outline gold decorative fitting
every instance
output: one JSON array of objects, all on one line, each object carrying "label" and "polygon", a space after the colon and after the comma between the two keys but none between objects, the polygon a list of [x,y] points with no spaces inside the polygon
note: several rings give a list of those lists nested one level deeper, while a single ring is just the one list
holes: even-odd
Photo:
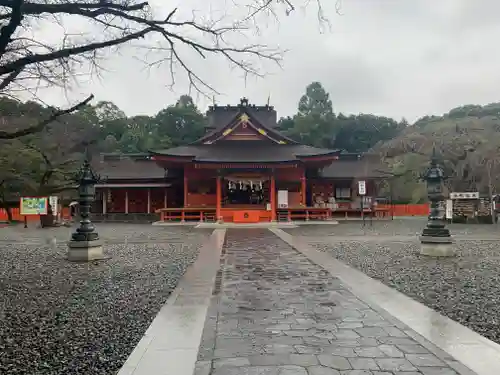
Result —
[{"label": "gold decorative fitting", "polygon": [[249,120],[249,116],[245,113],[243,113],[240,117],[240,121],[244,122],[248,122]]},{"label": "gold decorative fitting", "polygon": [[223,133],[224,137],[225,136],[232,132],[233,129],[229,128],[230,129],[226,129]]},{"label": "gold decorative fitting", "polygon": [[259,133],[263,135],[267,135],[266,131],[262,130],[264,129],[259,128],[258,131]]},{"label": "gold decorative fitting", "polygon": [[286,142],[281,140],[277,143],[282,144],[286,144]]}]

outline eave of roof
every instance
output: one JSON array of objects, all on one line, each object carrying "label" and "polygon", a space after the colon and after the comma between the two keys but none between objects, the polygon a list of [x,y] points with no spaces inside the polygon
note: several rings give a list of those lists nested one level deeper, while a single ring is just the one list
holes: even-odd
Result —
[{"label": "eave of roof", "polygon": [[379,160],[370,160],[370,158],[361,157],[359,160],[345,160],[339,159],[321,170],[320,174],[323,178],[340,179],[363,178],[371,178],[373,179],[390,177],[389,171],[386,171],[383,163]]},{"label": "eave of roof", "polygon": [[234,162],[249,163],[247,162],[260,163],[271,163],[293,161],[303,161],[320,157],[325,158],[331,157],[336,158],[340,152],[336,150],[323,149],[297,144],[266,144],[244,143],[248,147],[242,146],[242,142],[229,142],[223,146],[219,144],[182,146],[165,150],[152,151],[152,155],[157,156],[159,160],[163,157],[176,160],[179,162],[202,162],[207,163]]},{"label": "eave of roof", "polygon": [[155,163],[154,161],[144,157],[146,155],[140,155],[139,160],[135,155],[101,155],[101,159],[93,159],[92,166],[97,174],[108,180],[120,181],[131,180],[160,180],[166,177],[166,171]]}]

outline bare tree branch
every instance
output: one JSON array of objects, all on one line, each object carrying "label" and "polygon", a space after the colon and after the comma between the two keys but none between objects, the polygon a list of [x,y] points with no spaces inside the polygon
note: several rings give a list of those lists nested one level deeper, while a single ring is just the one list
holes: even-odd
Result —
[{"label": "bare tree branch", "polygon": [[[264,74],[247,58],[268,60],[280,64],[282,51],[259,44],[240,45],[236,46],[228,42],[228,37],[251,31],[258,28],[257,22],[250,24],[261,13],[274,14],[274,7],[278,5],[284,6],[286,15],[295,10],[297,0],[249,0],[248,14],[240,19],[235,19],[232,13],[225,17],[226,21],[216,21],[204,22],[194,16],[190,19],[179,19],[176,7],[164,18],[155,18],[151,13],[148,2],[133,0],[46,0],[42,2],[33,0],[6,0],[0,2],[6,12],[0,15],[0,19],[9,19],[9,23],[3,28],[0,43],[0,91],[11,90],[13,84],[27,77],[37,78],[38,84],[45,82],[66,85],[69,78],[77,74],[75,69],[87,64],[95,67],[100,56],[99,52],[140,39],[145,40],[144,46],[149,49],[155,46],[147,44],[146,36],[156,34],[163,38],[164,45],[157,46],[156,51],[163,53],[163,57],[148,66],[167,63],[171,72],[171,79],[173,84],[175,66],[181,67],[190,83],[197,91],[216,90],[191,68],[180,47],[187,46],[204,60],[210,55],[222,55],[232,66],[241,70],[246,74],[261,76]],[[39,40],[28,36],[32,22],[62,24],[61,19],[67,15],[76,16],[89,23],[89,30],[93,34],[92,39],[84,40],[79,36],[64,35],[61,45],[45,45]],[[322,22],[326,22],[321,5],[321,0],[315,0],[318,10],[318,19]],[[90,29],[94,24],[102,28],[102,33],[94,32]],[[241,1],[233,0],[237,9]],[[310,0],[302,0],[306,7]]]},{"label": "bare tree branch", "polygon": [[5,140],[14,139],[31,134],[38,132],[44,129],[46,126],[60,117],[71,113],[76,111],[89,103],[94,97],[94,95],[91,95],[84,100],[69,108],[62,110],[56,110],[46,119],[41,121],[37,124],[21,130],[10,132],[0,131],[0,140]]},{"label": "bare tree branch", "polygon": [[[0,93],[13,96],[20,90],[35,94],[40,87],[58,86],[66,89],[72,85],[85,68],[89,68],[88,74],[103,71],[99,62],[105,57],[104,53],[115,52],[118,47],[140,40],[139,46],[146,48],[148,57],[153,53],[159,53],[160,57],[152,61],[145,61],[148,67],[166,64],[170,71],[170,85],[176,84],[176,67],[186,77],[190,87],[205,95],[217,89],[193,68],[186,54],[192,52],[203,60],[216,56],[222,56],[232,68],[237,68],[246,75],[262,77],[264,73],[258,64],[259,60],[272,62],[280,66],[283,50],[258,43],[231,42],[231,38],[249,33],[258,29],[258,15],[275,15],[275,10],[285,7],[285,15],[295,10],[300,1],[305,7],[311,1],[315,1],[320,22],[326,22],[320,0],[232,0],[236,8],[249,10],[241,17],[235,17],[229,11],[215,21],[211,15],[204,17],[193,11],[193,17],[179,15],[176,7],[164,17],[155,17],[147,1],[129,0],[0,0],[0,20],[3,24],[0,33]],[[0,139],[13,139],[39,131],[58,117],[76,110],[90,101],[90,97],[82,102],[66,110],[55,111],[49,118],[28,128],[14,132],[0,131]],[[63,35],[55,42],[50,42],[38,36],[37,28],[47,25],[56,26]],[[79,21],[87,22],[82,32],[71,34],[66,30],[64,21],[66,16],[77,17]]]},{"label": "bare tree branch", "polygon": [[12,6],[12,11],[10,15],[10,19],[6,26],[2,26],[0,34],[0,56],[3,56],[6,50],[8,45],[11,41],[11,38],[17,28],[21,24],[22,18],[22,14],[21,10],[24,0],[14,0],[11,2]]}]

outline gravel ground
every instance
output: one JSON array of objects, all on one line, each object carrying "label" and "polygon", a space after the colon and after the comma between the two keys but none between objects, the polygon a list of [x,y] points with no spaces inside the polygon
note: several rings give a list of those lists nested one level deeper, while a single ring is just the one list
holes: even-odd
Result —
[{"label": "gravel ground", "polygon": [[[70,263],[65,260],[66,247],[65,243],[71,231],[67,228],[45,229],[1,228],[0,234],[0,374],[114,374],[120,368],[176,285],[188,265],[196,258],[199,248],[211,232],[178,227],[170,228],[135,225],[99,225],[98,229],[102,238],[107,239],[106,252],[111,258],[98,264]],[[47,244],[46,238],[56,237],[58,243],[56,248]]]},{"label": "gravel ground", "polygon": [[[414,218],[387,220],[374,220],[372,224],[366,219],[364,227],[362,221],[340,221],[338,225],[303,225],[296,228],[285,229],[286,232],[296,236],[316,237],[327,236],[392,236],[396,235],[403,236],[419,236],[428,221],[424,218],[416,217]],[[448,226],[453,235],[460,237],[466,236],[491,238],[496,237],[500,238],[500,224],[495,225],[487,224],[452,224]]]},{"label": "gravel ground", "polygon": [[462,240],[457,243],[458,257],[439,259],[419,256],[420,244],[415,239],[401,242],[377,241],[375,236],[372,241],[342,240],[338,241],[324,236],[322,243],[316,239],[310,242],[319,249],[331,253],[333,256],[428,306],[500,344],[500,262],[499,241]]}]

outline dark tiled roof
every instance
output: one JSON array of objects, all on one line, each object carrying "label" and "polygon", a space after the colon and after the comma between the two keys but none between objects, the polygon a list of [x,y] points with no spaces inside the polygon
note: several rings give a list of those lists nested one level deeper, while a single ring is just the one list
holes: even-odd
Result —
[{"label": "dark tiled roof", "polygon": [[271,137],[277,138],[280,140],[284,140],[288,143],[295,144],[299,143],[281,133],[276,127],[276,119],[273,121],[268,118],[273,117],[263,111],[259,112],[254,109],[252,112],[252,107],[228,107],[235,109],[222,114],[225,115],[221,117],[220,122],[212,126],[209,132],[199,139],[191,143],[192,145],[203,144],[208,139],[213,137],[214,135],[222,133],[223,129],[231,127],[235,125],[240,117],[244,114],[248,115],[250,121],[254,126],[261,127],[268,132]]},{"label": "dark tiled roof", "polygon": [[[251,117],[255,119],[263,126],[267,128],[273,128],[277,126],[277,113],[273,106],[267,105],[260,106],[249,104],[247,99],[242,98],[239,105],[233,105],[219,106],[221,105],[210,106],[207,112],[207,116],[209,120],[209,127],[213,130],[219,130],[230,122],[239,114],[246,112]],[[247,104],[244,104],[245,100]]]},{"label": "dark tiled roof", "polygon": [[257,141],[232,141],[225,144],[220,143],[209,145],[194,145],[182,146],[162,151],[151,152],[154,154],[168,156],[189,157],[198,162],[267,162],[279,162],[298,161],[302,157],[328,155],[337,153],[338,151],[334,150],[317,148],[309,146],[297,144],[271,144],[267,143],[263,144]]},{"label": "dark tiled roof", "polygon": [[361,156],[360,158],[355,158],[350,155],[344,158],[341,156],[339,160],[333,161],[331,165],[322,169],[321,176],[327,178],[373,178],[381,178],[389,176],[387,168],[378,157],[370,155]]},{"label": "dark tiled roof", "polygon": [[146,155],[101,155],[100,158],[94,158],[92,163],[95,170],[101,177],[110,180],[122,180],[145,179],[161,179],[165,178],[165,170],[157,165],[157,164]]}]

